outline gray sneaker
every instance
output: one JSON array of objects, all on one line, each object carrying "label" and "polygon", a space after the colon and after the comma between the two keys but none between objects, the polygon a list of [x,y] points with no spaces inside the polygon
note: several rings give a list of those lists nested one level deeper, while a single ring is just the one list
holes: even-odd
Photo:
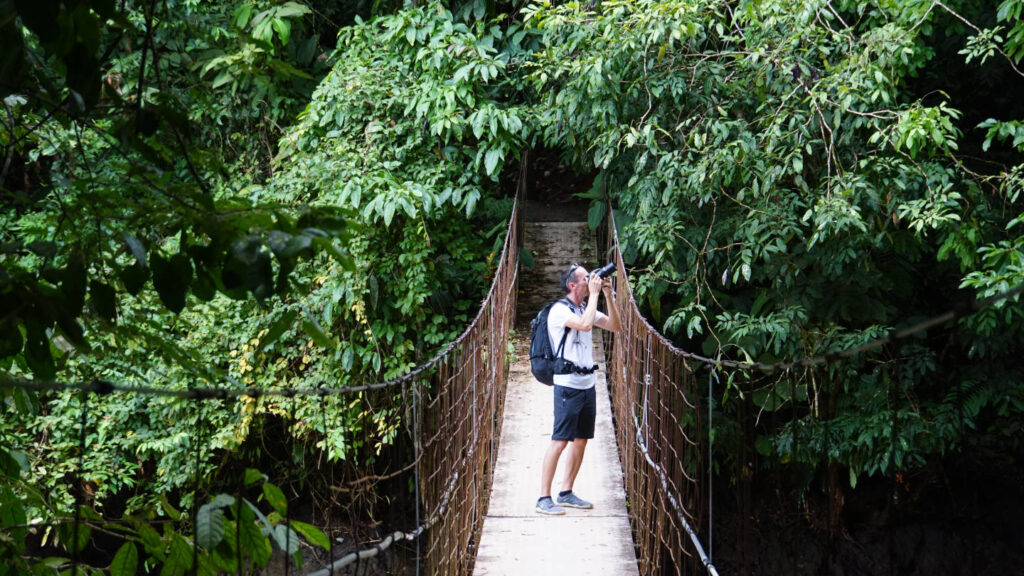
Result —
[{"label": "gray sneaker", "polygon": [[542,497],[537,502],[535,509],[538,513],[549,515],[565,515],[565,509],[555,504],[550,497]]},{"label": "gray sneaker", "polygon": [[569,494],[562,496],[558,496],[557,500],[557,504],[561,506],[582,509],[593,509],[593,504],[578,497],[574,493],[570,492]]}]

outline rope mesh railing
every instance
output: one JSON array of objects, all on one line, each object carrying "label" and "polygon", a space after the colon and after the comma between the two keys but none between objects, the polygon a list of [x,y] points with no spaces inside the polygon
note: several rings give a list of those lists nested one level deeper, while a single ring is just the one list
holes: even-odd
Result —
[{"label": "rope mesh railing", "polygon": [[[487,507],[489,491],[497,450],[492,449],[496,443],[500,426],[507,372],[504,363],[508,334],[514,317],[517,283],[517,250],[513,248],[518,241],[516,224],[512,222],[503,259],[496,274],[491,296],[484,304],[474,324],[474,329],[438,367],[436,373],[437,385],[425,391],[419,448],[426,462],[432,462],[431,470],[421,478],[421,490],[424,507],[432,519],[436,517],[437,527],[428,537],[425,555],[425,566],[428,574],[463,574],[470,573],[475,555],[471,553],[478,541]],[[445,514],[437,513],[450,502],[457,502],[456,511]]]},{"label": "rope mesh railing", "polygon": [[701,523],[706,507],[699,486],[706,464],[701,448],[705,424],[702,420],[697,379],[687,357],[652,327],[640,312],[627,279],[614,222],[609,220],[607,244],[617,266],[617,294],[615,305],[619,307],[620,331],[605,341],[610,362],[607,368],[617,441],[624,472],[640,574],[717,574],[707,557],[693,528]]},{"label": "rope mesh railing", "polygon": [[[1024,285],[993,296],[975,299],[947,312],[849,348],[817,356],[773,363],[745,362],[706,357],[676,348],[645,320],[639,309],[627,279],[612,211],[609,211],[603,240],[617,267],[615,282],[619,289],[615,304],[619,309],[621,329],[613,338],[605,338],[606,358],[612,359],[607,369],[618,445],[623,468],[641,574],[718,574],[694,527],[709,519],[711,494],[705,499],[698,486],[703,478],[710,484],[710,407],[702,409],[696,374],[698,368],[708,369],[708,396],[720,368],[767,374],[778,373],[798,367],[811,368],[839,362],[914,336],[925,330],[960,319],[986,307],[1024,294]],[[708,520],[708,545],[712,528]]]},{"label": "rope mesh railing", "polygon": [[[416,573],[453,575],[470,574],[486,511],[496,455],[507,375],[506,352],[517,300],[520,212],[524,182],[522,169],[503,247],[490,289],[472,323],[435,357],[401,377],[383,382],[340,388],[321,387],[305,389],[211,388],[168,389],[150,386],[129,386],[101,380],[68,383],[22,379],[0,380],[0,387],[14,387],[32,391],[78,390],[82,398],[78,471],[85,456],[91,395],[141,394],[197,403],[214,399],[247,399],[258,402],[261,397],[284,397],[292,399],[285,418],[295,425],[295,397],[320,397],[318,416],[326,430],[326,401],[332,397],[363,398],[367,393],[402,386],[402,411],[408,416],[414,463],[401,470],[414,484],[416,525],[410,530],[387,533],[379,541],[335,558],[335,541],[330,539],[330,555],[324,568],[309,573],[313,576],[334,576],[347,566],[368,560],[398,541],[417,541]],[[286,529],[279,545],[290,551],[297,549],[296,535],[288,528],[293,520],[290,508],[282,516]],[[189,574],[199,569],[198,534],[187,555],[178,558]],[[75,542],[84,524],[81,499],[77,495],[72,524]],[[70,574],[88,572],[80,559],[80,546],[71,546]],[[198,463],[202,429],[198,411],[191,445]],[[195,526],[199,509],[200,478],[195,474],[196,499],[192,509],[186,516]],[[243,516],[241,492],[237,493],[235,519]],[[284,573],[301,573],[291,570],[286,559]],[[241,539],[242,527],[235,530],[235,537]]]}]

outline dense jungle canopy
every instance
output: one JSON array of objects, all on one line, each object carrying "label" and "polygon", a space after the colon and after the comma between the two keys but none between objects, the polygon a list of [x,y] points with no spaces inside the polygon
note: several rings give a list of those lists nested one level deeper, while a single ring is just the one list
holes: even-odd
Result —
[{"label": "dense jungle canopy", "polygon": [[[1024,283],[1024,0],[658,0],[571,2],[423,1],[0,0],[0,378],[4,382],[110,382],[184,390],[199,386],[285,389],[377,381],[406,373],[460,333],[486,292],[512,204],[510,184],[524,150],[544,149],[584,177],[595,177],[589,222],[596,228],[613,207],[635,291],[652,323],[682,348],[714,357],[769,363],[837,352]],[[299,399],[218,400],[196,407],[150,396],[90,399],[88,452],[80,452],[81,394],[4,386],[0,439],[0,574],[57,573],[88,538],[72,544],[66,521],[84,493],[92,525],[121,521],[128,544],[91,568],[128,575],[140,561],[174,572],[192,560],[179,554],[180,533],[150,525],[193,503],[196,476],[209,480],[206,498],[250,466],[272,504],[285,463],[303,468],[303,482],[315,485],[334,473],[355,479],[408,454],[397,447],[408,425],[389,391],[327,406]],[[725,486],[770,477],[794,507],[822,495],[829,503],[828,532],[843,531],[842,497],[882,478],[907,500],[959,474],[988,479],[1020,500],[1024,479],[1024,306],[1016,296],[849,361],[770,374],[724,371],[715,398],[715,474]],[[226,545],[202,552],[203,571],[235,571],[243,554],[257,566],[271,554],[257,531],[248,552]],[[372,516],[388,505],[380,494],[362,493],[319,503]],[[188,440],[198,420],[209,442],[197,457]],[[304,525],[302,538],[321,543],[324,534]]]}]

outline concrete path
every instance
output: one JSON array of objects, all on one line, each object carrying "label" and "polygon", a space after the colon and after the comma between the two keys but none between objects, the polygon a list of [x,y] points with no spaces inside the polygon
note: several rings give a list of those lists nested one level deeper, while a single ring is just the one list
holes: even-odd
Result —
[{"label": "concrete path", "polygon": [[[550,440],[553,415],[552,389],[537,382],[529,372],[528,327],[519,329],[514,363],[511,367],[497,462],[489,506],[476,559],[474,574],[480,576],[607,575],[637,575],[638,571],[625,501],[621,467],[616,448],[604,370],[598,372],[597,387],[598,408],[595,439],[589,443],[574,489],[582,497],[595,503],[593,511],[568,509],[565,516],[544,516],[535,512],[534,506],[539,494],[541,460]],[[547,251],[556,250],[561,241],[580,249],[579,235],[590,235],[584,224],[572,223],[527,224],[525,243],[535,255],[539,270],[546,268],[556,270],[553,282],[557,288],[557,271],[566,265],[552,262],[566,259],[592,266],[593,256],[585,254],[551,258]],[[595,359],[604,368],[600,329],[595,332]],[[557,492],[563,473],[561,461],[552,488]],[[530,292],[530,286],[520,286],[524,292]],[[525,306],[521,297],[519,307]]]}]

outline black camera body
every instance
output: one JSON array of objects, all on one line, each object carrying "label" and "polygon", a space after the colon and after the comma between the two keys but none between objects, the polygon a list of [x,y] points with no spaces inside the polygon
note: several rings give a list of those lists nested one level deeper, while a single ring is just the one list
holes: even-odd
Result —
[{"label": "black camera body", "polygon": [[596,275],[603,279],[607,278],[613,274],[614,274],[617,268],[615,262],[611,262],[601,267],[591,272],[591,273]]}]

